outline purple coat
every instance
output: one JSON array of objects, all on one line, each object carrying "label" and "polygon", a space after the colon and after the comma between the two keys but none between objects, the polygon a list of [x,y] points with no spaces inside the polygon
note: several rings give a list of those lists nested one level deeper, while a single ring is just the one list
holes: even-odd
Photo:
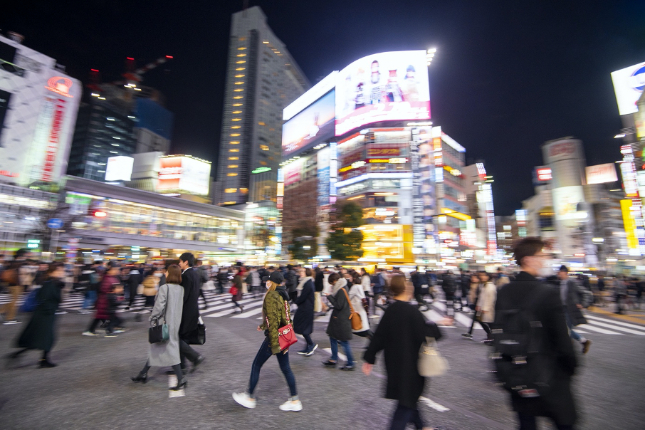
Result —
[{"label": "purple coat", "polygon": [[100,319],[110,319],[109,310],[108,294],[111,292],[114,285],[119,284],[119,281],[115,276],[105,275],[101,283],[98,293],[98,297],[96,303],[96,311],[95,318]]}]

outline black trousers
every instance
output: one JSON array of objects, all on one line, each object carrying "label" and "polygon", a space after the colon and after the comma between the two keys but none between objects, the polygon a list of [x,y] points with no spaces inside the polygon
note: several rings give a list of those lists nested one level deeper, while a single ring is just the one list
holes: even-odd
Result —
[{"label": "black trousers", "polygon": [[199,295],[204,301],[204,306],[207,307],[208,307],[208,304],[206,298],[204,294],[204,290],[202,289],[200,289]]},{"label": "black trousers", "polygon": [[135,300],[137,295],[137,291],[138,285],[129,284],[129,299],[128,306],[131,307],[133,306]]},{"label": "black trousers", "polygon": [[[535,416],[521,413],[518,413],[519,425],[519,430],[537,430],[536,418]],[[554,424],[558,430],[571,430],[575,429],[573,425],[561,425],[554,421]]]},{"label": "black trousers", "polygon": [[200,355],[200,354],[191,347],[189,345],[185,340],[180,338],[179,343],[180,355],[180,359],[181,367],[184,368],[185,366],[185,360],[188,359],[189,361],[194,363]]},{"label": "black trousers", "polygon": [[422,305],[426,307],[426,308],[430,308],[429,307],[427,303],[424,299],[424,297],[422,293],[415,293],[415,298],[417,302],[417,306],[420,308]]},{"label": "black trousers", "polygon": [[122,319],[115,314],[110,314],[109,318],[109,322],[106,328],[106,333],[110,333],[115,329],[113,328],[118,327],[122,324]]},{"label": "black trousers", "polygon": [[413,423],[416,429],[422,429],[424,425],[418,410],[417,408],[411,408],[404,406],[399,403],[393,415],[391,423],[390,430],[405,430],[408,423]]}]

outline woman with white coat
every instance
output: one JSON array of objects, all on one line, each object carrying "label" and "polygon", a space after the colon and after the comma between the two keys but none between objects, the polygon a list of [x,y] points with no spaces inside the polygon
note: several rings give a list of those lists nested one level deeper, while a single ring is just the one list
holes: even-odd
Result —
[{"label": "woman with white coat", "polygon": [[491,329],[489,324],[494,322],[495,318],[495,307],[497,295],[497,287],[491,280],[490,276],[486,271],[479,272],[480,286],[479,300],[477,309],[480,313],[480,323],[486,332],[487,334],[487,339],[483,341],[486,343],[492,341]]},{"label": "woman with white coat", "polygon": [[366,337],[371,340],[372,339],[372,335],[367,314],[363,305],[363,301],[366,297],[363,284],[360,279],[356,276],[349,290],[349,295],[350,301],[355,312],[356,312],[360,315],[362,323],[361,329],[351,331],[356,335],[362,337]]},{"label": "woman with white coat", "polygon": [[172,367],[177,377],[177,386],[169,388],[175,391],[185,387],[187,383],[180,366],[179,329],[182,317],[184,294],[184,289],[181,285],[181,270],[178,266],[173,264],[168,267],[165,284],[160,287],[155,300],[150,320],[162,325],[164,320],[168,326],[169,338],[168,342],[150,344],[148,359],[144,367],[137,376],[131,378],[133,382],[147,382],[147,373],[151,366]]}]

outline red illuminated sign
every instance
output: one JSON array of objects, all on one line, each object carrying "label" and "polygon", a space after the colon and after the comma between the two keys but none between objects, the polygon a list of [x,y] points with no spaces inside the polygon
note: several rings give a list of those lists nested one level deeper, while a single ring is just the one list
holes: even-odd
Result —
[{"label": "red illuminated sign", "polygon": [[69,93],[71,86],[72,88],[73,83],[70,78],[60,77],[53,77],[49,79],[45,88],[56,93],[65,97],[72,98],[73,96]]},{"label": "red illuminated sign", "polygon": [[401,153],[401,149],[397,147],[389,147],[385,148],[367,148],[367,158],[374,157],[386,157],[399,156]]},{"label": "red illuminated sign", "polygon": [[43,168],[42,181],[49,182],[53,179],[52,178],[56,156],[64,114],[65,100],[59,98],[55,103],[52,123],[49,136],[46,152],[45,162]]},{"label": "red illuminated sign", "polygon": [[543,167],[545,168],[537,168],[536,171],[537,179],[539,182],[543,182],[552,180],[552,172],[551,168]]}]

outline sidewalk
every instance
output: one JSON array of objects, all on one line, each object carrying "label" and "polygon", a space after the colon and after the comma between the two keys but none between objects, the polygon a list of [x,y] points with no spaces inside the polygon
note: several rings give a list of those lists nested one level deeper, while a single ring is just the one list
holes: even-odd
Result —
[{"label": "sidewalk", "polygon": [[606,317],[624,321],[638,324],[645,325],[645,310],[625,310],[623,314],[618,314],[614,313],[615,305],[612,303],[611,305],[604,307],[599,307],[591,306],[586,310],[589,312]]}]

